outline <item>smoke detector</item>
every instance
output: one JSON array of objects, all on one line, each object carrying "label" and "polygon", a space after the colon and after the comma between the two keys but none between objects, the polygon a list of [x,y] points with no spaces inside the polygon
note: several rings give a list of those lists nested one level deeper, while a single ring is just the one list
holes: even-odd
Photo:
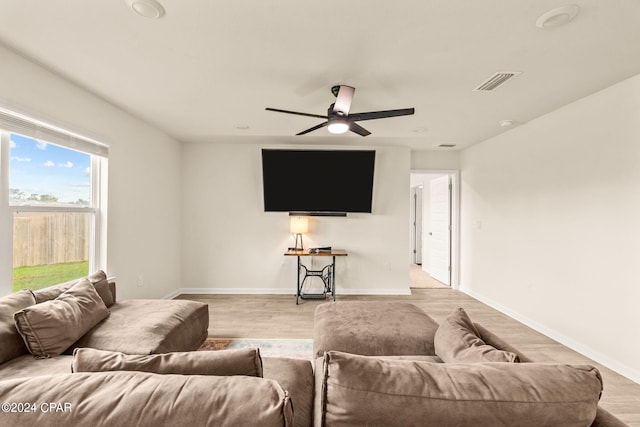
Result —
[{"label": "smoke detector", "polygon": [[160,18],[165,15],[165,9],[158,1],[154,0],[125,0],[127,5],[137,14],[143,17],[151,19],[156,19]]}]

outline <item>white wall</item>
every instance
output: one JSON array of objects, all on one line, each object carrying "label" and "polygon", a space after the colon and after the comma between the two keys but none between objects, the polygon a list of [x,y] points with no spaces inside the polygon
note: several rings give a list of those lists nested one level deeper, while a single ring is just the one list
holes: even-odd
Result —
[{"label": "white wall", "polygon": [[[77,132],[96,138],[110,145],[108,190],[109,194],[107,273],[118,278],[118,298],[145,297],[162,297],[179,286],[181,275],[181,144],[173,139],[116,107],[0,45],[0,100],[43,117]],[[137,279],[140,274],[143,278],[143,287],[137,287]]]},{"label": "white wall", "polygon": [[[283,256],[286,248],[293,245],[287,213],[265,213],[263,208],[261,166],[261,148],[283,148],[278,146],[255,144],[256,138],[234,138],[227,143],[197,144],[185,144],[183,153],[184,195],[183,286],[198,292],[224,292],[295,293],[296,273],[296,258]],[[348,257],[337,259],[337,293],[372,293],[407,294],[409,290],[409,275],[406,250],[409,244],[407,225],[409,218],[409,175],[410,153],[408,148],[376,146],[367,148],[376,150],[373,214],[350,214],[346,217],[310,217],[310,232],[303,237],[305,247],[327,245],[348,250]],[[313,145],[308,148],[337,148]],[[323,261],[315,260],[315,267],[322,265]],[[306,179],[303,167],[300,179]]]},{"label": "white wall", "polygon": [[460,167],[460,151],[447,151],[425,150],[411,150],[411,170],[458,170]]},{"label": "white wall", "polygon": [[462,251],[461,285],[463,290],[523,321],[533,327],[635,380],[640,381],[640,277],[638,268],[640,257],[640,76],[636,76],[564,107],[462,152]]}]

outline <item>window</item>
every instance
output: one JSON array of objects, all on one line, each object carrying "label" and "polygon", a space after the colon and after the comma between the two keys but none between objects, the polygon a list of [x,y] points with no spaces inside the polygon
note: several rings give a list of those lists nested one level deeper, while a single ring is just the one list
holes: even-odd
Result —
[{"label": "window", "polygon": [[20,116],[18,122],[14,113],[0,110],[0,166],[1,173],[0,204],[0,235],[11,237],[0,239],[0,254],[8,254],[11,261],[0,264],[0,282],[10,278],[11,292],[26,289],[37,289],[84,276],[98,269],[105,267],[101,257],[101,232],[103,228],[105,200],[100,190],[102,178],[106,168],[106,147],[89,140]]}]

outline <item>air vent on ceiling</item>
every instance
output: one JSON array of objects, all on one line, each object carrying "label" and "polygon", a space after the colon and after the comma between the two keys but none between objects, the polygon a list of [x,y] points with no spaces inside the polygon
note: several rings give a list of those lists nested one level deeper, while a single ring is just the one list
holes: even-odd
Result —
[{"label": "air vent on ceiling", "polygon": [[492,91],[494,90],[508,81],[512,78],[522,73],[520,72],[497,72],[484,82],[474,89],[474,91]]},{"label": "air vent on ceiling", "polygon": [[456,144],[441,144],[437,147],[448,148],[452,148],[456,146]]}]

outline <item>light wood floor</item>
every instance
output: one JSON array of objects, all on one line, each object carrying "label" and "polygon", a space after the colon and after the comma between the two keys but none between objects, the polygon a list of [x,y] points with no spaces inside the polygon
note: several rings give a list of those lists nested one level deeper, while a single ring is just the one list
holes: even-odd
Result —
[{"label": "light wood floor", "polygon": [[410,287],[413,288],[434,289],[448,288],[450,287],[431,277],[431,275],[423,270],[421,265],[415,264],[410,264]]},{"label": "light wood floor", "polygon": [[[603,375],[604,389],[600,404],[630,426],[640,427],[640,385],[604,367],[461,292],[449,289],[412,289],[412,296],[338,296],[338,301],[357,300],[411,302],[426,311],[435,321],[440,322],[457,307],[463,307],[474,321],[483,325],[504,339],[532,359],[541,362],[560,362],[574,364],[590,364],[596,366]],[[268,338],[313,338],[313,314],[316,306],[326,301],[306,300],[296,306],[294,296],[282,295],[182,295],[177,298],[201,301],[209,304],[210,322],[209,337]]]}]

